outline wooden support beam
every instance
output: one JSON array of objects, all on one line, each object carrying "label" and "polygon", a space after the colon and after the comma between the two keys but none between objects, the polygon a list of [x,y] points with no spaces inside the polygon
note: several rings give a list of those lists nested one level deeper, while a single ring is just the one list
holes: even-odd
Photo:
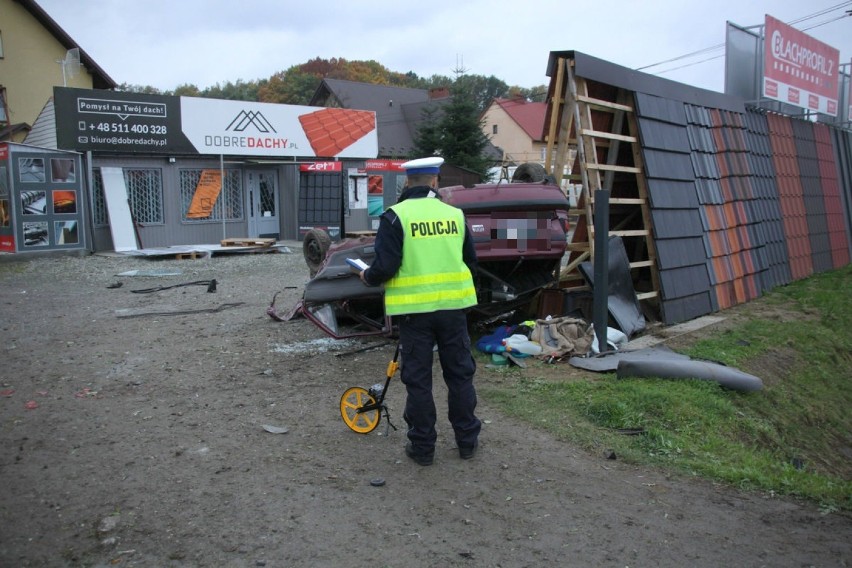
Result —
[{"label": "wooden support beam", "polygon": [[643,205],[645,202],[645,200],[640,198],[610,198],[609,202],[610,204],[627,205]]},{"label": "wooden support beam", "polygon": [[600,131],[582,129],[580,135],[620,141],[630,143],[638,142],[635,137]]},{"label": "wooden support beam", "polygon": [[569,264],[563,268],[560,272],[560,276],[563,274],[567,275],[571,273],[583,262],[588,259],[590,255],[590,251],[585,251]]},{"label": "wooden support beam", "polygon": [[642,173],[641,168],[634,167],[630,166],[620,166],[604,164],[597,164],[587,163],[586,168],[594,170],[609,171],[625,173],[630,173],[637,174]]},{"label": "wooden support beam", "polygon": [[656,291],[651,291],[647,292],[641,293],[636,293],[637,299],[641,301],[659,297],[659,293]]},{"label": "wooden support beam", "polygon": [[573,242],[566,244],[566,250],[573,252],[580,251],[589,251],[589,244],[584,242]]},{"label": "wooden support beam", "polygon": [[583,102],[596,107],[632,113],[634,110],[632,106],[626,105],[582,95],[581,95],[577,97],[578,102]]}]

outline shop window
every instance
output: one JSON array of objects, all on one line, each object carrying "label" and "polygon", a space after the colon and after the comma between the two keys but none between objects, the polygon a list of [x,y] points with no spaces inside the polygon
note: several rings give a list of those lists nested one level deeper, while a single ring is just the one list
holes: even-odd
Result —
[{"label": "shop window", "polygon": [[[162,173],[160,169],[140,169],[124,168],[123,170],[128,197],[134,220],[138,223],[149,224],[164,224],[162,180]],[[93,218],[95,226],[107,226],[109,221],[100,168],[93,168]]]},{"label": "shop window", "polygon": [[[209,172],[212,170],[192,169],[181,169],[179,173],[182,221],[187,223],[217,221],[235,221],[244,219],[243,208],[244,199],[242,183],[242,171],[233,169],[225,170],[224,190],[218,193],[209,210],[209,215],[201,217],[196,214],[190,216],[190,210],[196,193],[205,171]],[[219,170],[214,170],[217,175]]]}]

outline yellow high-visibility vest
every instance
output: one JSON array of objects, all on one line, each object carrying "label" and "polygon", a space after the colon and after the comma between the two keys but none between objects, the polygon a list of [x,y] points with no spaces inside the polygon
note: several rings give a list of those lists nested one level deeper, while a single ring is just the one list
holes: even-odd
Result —
[{"label": "yellow high-visibility vest", "polygon": [[385,284],[385,306],[387,315],[395,315],[432,312],[440,310],[465,308],[477,304],[476,293],[471,273],[464,261],[462,252],[465,233],[465,221],[462,211],[435,198],[419,198],[406,200],[391,207],[400,220],[403,231],[402,263],[397,274]]}]

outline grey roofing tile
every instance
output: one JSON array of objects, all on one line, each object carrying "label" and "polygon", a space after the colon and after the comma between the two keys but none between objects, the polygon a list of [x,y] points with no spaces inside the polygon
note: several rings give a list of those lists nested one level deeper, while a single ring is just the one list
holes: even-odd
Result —
[{"label": "grey roofing tile", "polygon": [[642,117],[646,117],[681,125],[686,125],[686,116],[683,103],[673,100],[646,94],[636,91],[635,96],[637,114]]},{"label": "grey roofing tile", "polygon": [[690,181],[694,179],[694,175],[689,153],[680,153],[668,152],[646,148],[643,152],[643,158],[645,165],[646,177],[674,180],[681,180]]},{"label": "grey roofing tile", "polygon": [[651,211],[654,232],[656,239],[678,238],[690,236],[700,236],[702,232],[702,226],[699,211],[696,209],[656,209]]},{"label": "grey roofing tile", "polygon": [[691,181],[683,181],[660,179],[646,179],[651,206],[654,208],[683,208],[698,207],[698,202],[695,183]]},{"label": "grey roofing tile", "polygon": [[690,145],[687,130],[683,126],[640,117],[637,122],[639,128],[642,145],[646,148],[651,148],[681,152],[690,152]]}]

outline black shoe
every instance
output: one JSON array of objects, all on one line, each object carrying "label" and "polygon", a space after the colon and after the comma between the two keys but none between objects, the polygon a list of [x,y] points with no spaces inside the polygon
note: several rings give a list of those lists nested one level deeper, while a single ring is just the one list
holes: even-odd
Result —
[{"label": "black shoe", "polygon": [[458,446],[459,454],[460,458],[466,460],[473,458],[477,450],[478,443],[471,446]]},{"label": "black shoe", "polygon": [[430,453],[422,453],[415,450],[411,442],[408,442],[405,447],[405,451],[406,455],[419,465],[424,466],[432,465],[434,457],[434,451]]}]

